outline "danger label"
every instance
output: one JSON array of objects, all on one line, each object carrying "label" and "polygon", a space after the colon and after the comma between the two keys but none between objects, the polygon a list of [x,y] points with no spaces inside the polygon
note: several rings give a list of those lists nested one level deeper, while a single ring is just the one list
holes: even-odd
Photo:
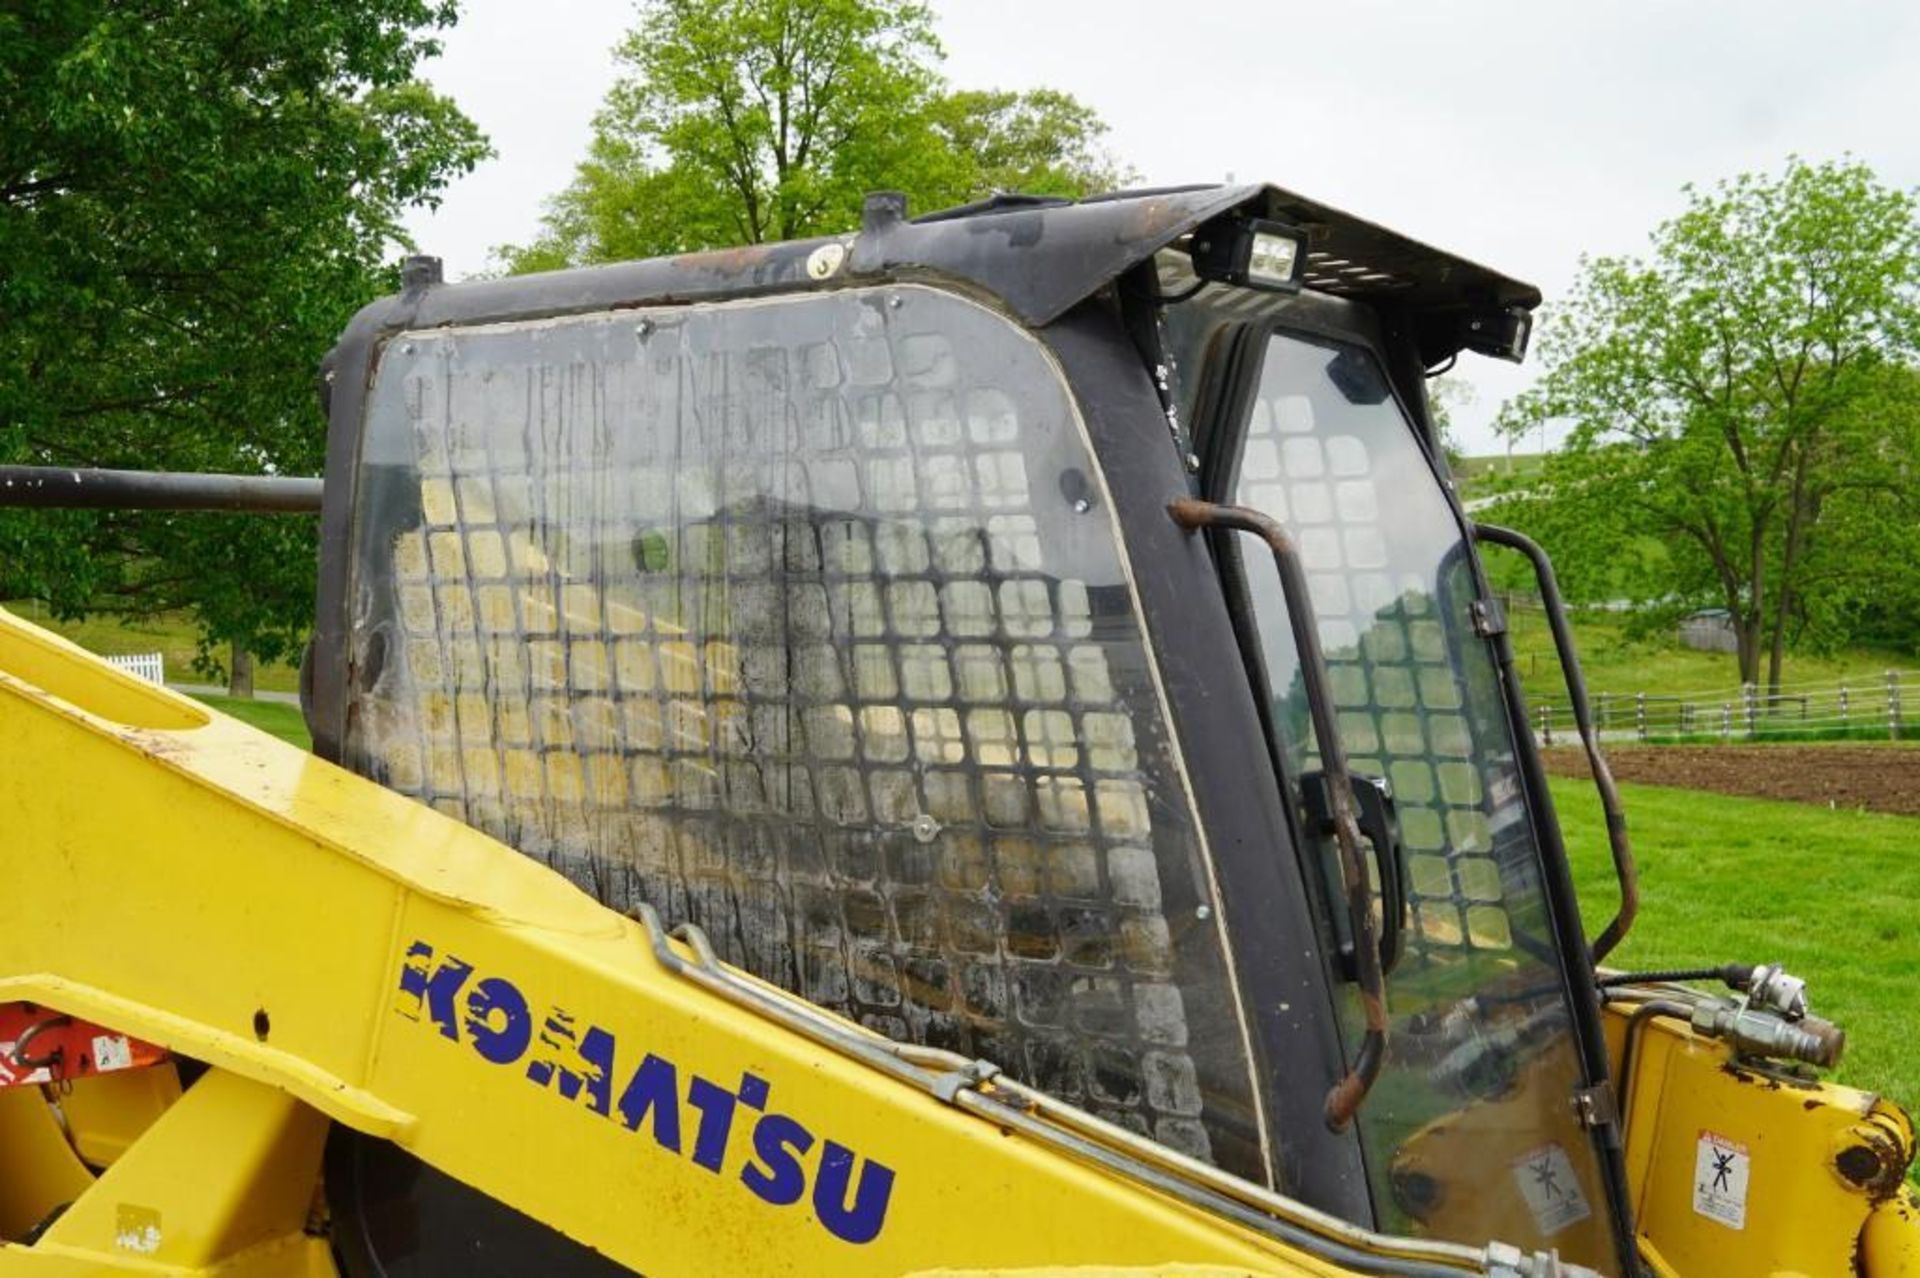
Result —
[{"label": "danger label", "polygon": [[1735,1230],[1742,1230],[1745,1223],[1751,1158],[1745,1145],[1703,1129],[1698,1138],[1692,1206],[1697,1213]]},{"label": "danger label", "polygon": [[1590,1210],[1565,1149],[1556,1142],[1538,1148],[1513,1161],[1512,1172],[1541,1236],[1550,1236],[1590,1216]]}]

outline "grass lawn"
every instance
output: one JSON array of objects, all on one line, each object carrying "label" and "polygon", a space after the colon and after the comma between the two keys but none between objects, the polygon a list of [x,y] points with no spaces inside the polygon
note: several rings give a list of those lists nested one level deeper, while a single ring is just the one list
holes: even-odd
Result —
[{"label": "grass lawn", "polygon": [[[1830,811],[1807,805],[1657,787],[1622,785],[1643,890],[1639,917],[1629,938],[1607,963],[1629,969],[1777,961],[1808,981],[1813,1011],[1839,1023],[1849,1035],[1837,1080],[1892,1098],[1920,1113],[1920,1037],[1912,1029],[1920,967],[1920,818]],[[1610,918],[1617,896],[1597,801],[1584,781],[1554,780],[1553,784],[1590,935]]]},{"label": "grass lawn", "polygon": [[[193,669],[198,633],[190,617],[176,613],[132,622],[108,615],[91,616],[77,622],[55,621],[42,605],[30,600],[0,603],[13,614],[101,655],[125,655],[159,651],[163,655],[166,677],[170,682],[191,683],[213,682]],[[255,685],[258,690],[295,691],[298,686],[297,665],[256,663]]]},{"label": "grass lawn", "polygon": [[277,702],[240,699],[210,695],[197,698],[205,704],[304,749],[311,749],[310,739],[298,706]]}]

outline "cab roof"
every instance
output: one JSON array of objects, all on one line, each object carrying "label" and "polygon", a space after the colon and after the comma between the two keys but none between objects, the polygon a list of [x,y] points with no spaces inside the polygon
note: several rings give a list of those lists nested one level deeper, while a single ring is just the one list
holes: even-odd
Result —
[{"label": "cab roof", "polygon": [[959,284],[988,295],[1029,326],[1043,327],[1198,227],[1226,215],[1270,218],[1307,231],[1309,251],[1302,276],[1305,288],[1402,312],[1422,334],[1421,353],[1431,363],[1459,350],[1449,318],[1466,312],[1532,310],[1542,299],[1537,288],[1277,186],[1247,183],[1138,190],[1074,200],[1006,195],[909,219],[903,197],[884,193],[868,198],[861,228],[852,234],[694,253],[586,268],[442,285],[433,259],[410,262],[407,292],[368,307],[354,323],[360,332],[471,324],[897,280],[926,279]]}]

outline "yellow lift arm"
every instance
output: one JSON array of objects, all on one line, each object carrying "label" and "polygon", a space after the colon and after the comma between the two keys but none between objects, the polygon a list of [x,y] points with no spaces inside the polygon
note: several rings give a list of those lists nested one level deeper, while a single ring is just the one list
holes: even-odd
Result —
[{"label": "yellow lift arm", "polygon": [[448,818],[183,698],[137,681],[0,611],[0,816],[6,890],[0,897],[0,1004],[32,1004],[160,1046],[210,1069],[182,1095],[171,1066],[77,1078],[49,1105],[38,1086],[0,1089],[0,1239],[0,1274],[105,1273],[333,1274],[318,1183],[329,1121],[396,1143],[428,1164],[625,1265],[656,1275],[1101,1269],[1234,1274],[1584,1273],[1495,1245],[1484,1250],[1373,1235],[1195,1163],[999,1078],[988,1064],[896,1045],[717,963],[697,932],[670,939],[654,918],[613,914],[543,867]]}]

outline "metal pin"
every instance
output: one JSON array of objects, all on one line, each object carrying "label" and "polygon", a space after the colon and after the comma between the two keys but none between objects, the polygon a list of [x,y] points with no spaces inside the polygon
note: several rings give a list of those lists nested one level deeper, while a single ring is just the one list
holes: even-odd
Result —
[{"label": "metal pin", "polygon": [[1082,514],[1086,513],[1091,509],[1091,504],[1089,500],[1083,497],[1074,500],[1072,507],[1075,513]]},{"label": "metal pin", "polygon": [[1195,915],[1198,920],[1205,921],[1211,917],[1211,910],[1208,905],[1202,904],[1196,907]]}]

